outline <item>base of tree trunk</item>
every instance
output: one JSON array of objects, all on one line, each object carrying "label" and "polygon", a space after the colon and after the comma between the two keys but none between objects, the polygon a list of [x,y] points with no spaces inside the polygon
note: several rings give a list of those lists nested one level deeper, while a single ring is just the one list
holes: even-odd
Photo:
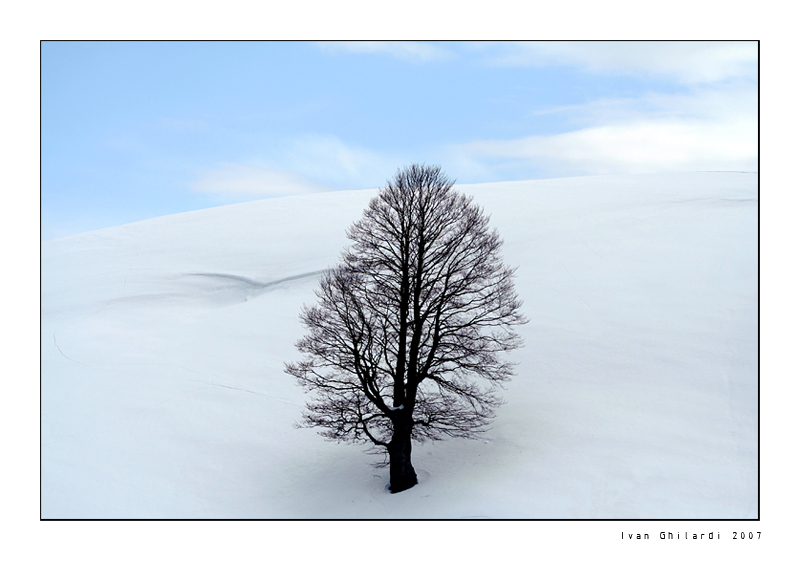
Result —
[{"label": "base of tree trunk", "polygon": [[399,478],[393,478],[390,483],[389,490],[392,494],[404,491],[416,485],[418,482],[416,474],[412,471],[410,475]]},{"label": "base of tree trunk", "polygon": [[390,482],[389,489],[391,493],[401,492],[414,486],[418,483],[417,476],[411,462],[411,424],[408,420],[405,422],[397,422],[394,426],[394,433],[388,450],[390,462]]}]

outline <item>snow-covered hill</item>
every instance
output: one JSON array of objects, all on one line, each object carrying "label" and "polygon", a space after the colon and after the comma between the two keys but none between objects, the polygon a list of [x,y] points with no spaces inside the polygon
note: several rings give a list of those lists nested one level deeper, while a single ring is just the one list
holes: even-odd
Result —
[{"label": "snow-covered hill", "polygon": [[380,458],[355,447],[326,442],[311,430],[293,428],[306,397],[283,370],[283,362],[299,358],[293,344],[303,333],[297,318],[303,302],[310,303],[320,271],[334,263],[347,242],[344,233],[376,191],[348,191],[265,200],[174,215],[47,242],[42,245],[41,489],[43,518],[755,518],[758,514],[758,347],[758,175],[741,173],[687,173],[663,175],[607,176],[459,186],[487,210],[504,239],[505,261],[518,267],[517,288],[531,322],[519,329],[527,345],[512,356],[519,364],[493,426],[482,438],[415,445],[413,459],[421,484],[396,496],[387,493],[388,469],[373,466]]}]

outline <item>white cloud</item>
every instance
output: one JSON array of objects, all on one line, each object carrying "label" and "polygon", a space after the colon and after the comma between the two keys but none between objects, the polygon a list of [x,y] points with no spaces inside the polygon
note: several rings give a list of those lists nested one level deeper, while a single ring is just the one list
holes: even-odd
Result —
[{"label": "white cloud", "polygon": [[723,120],[737,115],[757,119],[758,91],[756,84],[731,87],[709,87],[694,88],[685,93],[674,94],[654,93],[646,93],[637,98],[602,98],[580,105],[560,106],[531,111],[530,115],[539,116],[558,113],[574,128],[592,125],[601,125],[622,123],[645,119],[686,118],[707,120]]},{"label": "white cloud", "polygon": [[446,60],[452,57],[453,53],[438,45],[429,43],[409,41],[338,41],[336,42],[322,42],[318,43],[321,50],[328,53],[375,54],[386,54],[404,60],[419,62],[425,62],[437,60]]},{"label": "white cloud", "polygon": [[738,78],[757,79],[758,47],[756,41],[537,41],[511,42],[497,41],[448,43],[448,48],[439,43],[408,41],[336,41],[316,43],[326,53],[384,54],[408,61],[425,62],[451,59],[457,56],[456,50],[492,65],[503,66],[575,66],[582,70],[603,74],[643,74],[671,78],[685,84],[709,83]]},{"label": "white cloud", "polygon": [[250,165],[225,163],[214,169],[205,171],[198,180],[192,184],[192,188],[197,191],[240,198],[267,197],[282,196],[322,191],[327,189],[298,174],[287,171]]},{"label": "white cloud", "polygon": [[543,172],[551,176],[614,173],[645,173],[670,171],[715,170],[753,171],[757,169],[758,139],[757,91],[753,88],[700,90],[694,94],[664,95],[649,94],[639,99],[603,100],[580,106],[552,109],[564,112],[572,122],[581,125],[574,131],[552,135],[534,135],[516,139],[481,141],[453,147],[451,151],[452,157],[491,169],[514,168]]},{"label": "white cloud", "polygon": [[755,170],[757,154],[757,143],[752,124],[745,121],[709,125],[674,121],[644,122],[588,128],[578,131],[550,136],[532,136],[516,140],[479,142],[465,146],[465,153],[478,159],[523,160],[556,174],[648,173],[652,172],[706,170]]},{"label": "white cloud", "polygon": [[757,75],[758,47],[756,42],[728,42],[724,41],[694,42],[687,41],[589,42],[522,42],[480,43],[470,46],[471,50],[485,54],[485,62],[496,65],[521,66],[542,66],[569,65],[593,72],[621,74],[644,73],[649,75],[669,77],[686,84],[710,83],[735,78],[755,79]]}]

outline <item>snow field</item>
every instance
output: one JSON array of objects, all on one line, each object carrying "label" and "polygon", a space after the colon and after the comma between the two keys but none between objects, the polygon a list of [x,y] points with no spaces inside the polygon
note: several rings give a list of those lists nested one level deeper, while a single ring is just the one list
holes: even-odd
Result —
[{"label": "snow field", "polygon": [[297,318],[303,303],[311,303],[319,272],[335,263],[346,242],[344,229],[357,219],[375,191],[336,192],[266,200],[164,217],[43,243],[42,252],[42,518],[756,518],[757,513],[758,268],[757,175],[740,173],[688,173],[632,176],[605,176],[459,186],[485,208],[505,240],[505,261],[519,266],[516,283],[530,322],[519,329],[527,344],[512,355],[518,366],[491,429],[476,440],[455,440],[415,445],[413,459],[421,484],[395,496],[385,491],[389,472],[358,447],[328,443],[310,430],[293,428],[306,397],[283,370],[283,362],[299,358],[293,344],[303,333]]}]

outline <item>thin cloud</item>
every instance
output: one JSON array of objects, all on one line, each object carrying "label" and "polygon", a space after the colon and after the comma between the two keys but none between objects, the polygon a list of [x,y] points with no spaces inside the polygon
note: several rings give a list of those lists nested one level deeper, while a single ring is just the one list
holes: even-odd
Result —
[{"label": "thin cloud", "polygon": [[627,125],[596,127],[573,132],[549,136],[534,136],[508,141],[477,142],[466,146],[464,152],[473,158],[512,161],[525,161],[556,174],[566,171],[568,175],[618,173],[648,173],[674,171],[718,170],[741,171],[754,170],[757,163],[757,142],[752,134],[752,123],[738,122],[710,126],[681,122],[642,122]]},{"label": "thin cloud", "polygon": [[517,169],[523,173],[535,170],[551,176],[616,173],[646,173],[676,171],[756,171],[758,163],[758,133],[757,92],[753,89],[701,91],[693,95],[647,95],[640,99],[603,100],[582,106],[561,108],[572,122],[582,124],[577,130],[553,135],[532,135],[516,139],[478,141],[454,147],[450,150],[452,159],[487,169]]},{"label": "thin cloud", "polygon": [[597,125],[628,123],[634,121],[661,119],[694,119],[709,122],[744,117],[757,120],[758,98],[757,84],[740,86],[706,86],[693,88],[687,93],[670,94],[649,92],[635,98],[602,98],[580,105],[563,106],[532,110],[529,115],[539,116],[557,113],[562,114],[567,124],[575,128]]},{"label": "thin cloud", "polygon": [[670,78],[684,84],[697,84],[717,82],[730,79],[757,79],[758,47],[756,42],[716,41],[702,42],[680,41],[604,42],[544,42],[514,42],[478,43],[468,47],[486,63],[499,66],[574,66],[589,72],[611,74],[643,74]]},{"label": "thin cloud", "polygon": [[381,187],[394,170],[408,163],[404,158],[350,145],[333,135],[310,134],[282,140],[281,144],[263,147],[268,156],[247,158],[247,164],[233,163],[222,163],[215,168],[203,171],[197,180],[190,185],[193,190],[220,196],[224,199],[241,200],[285,196],[326,191],[333,189],[356,189]]},{"label": "thin cloud", "polygon": [[386,154],[377,151],[346,143],[334,135],[313,134],[300,136],[287,143],[287,147],[269,161],[270,165],[300,173],[314,181],[336,188],[347,189],[381,187],[385,182],[387,177],[398,167],[407,164],[402,156]]},{"label": "thin cloud", "polygon": [[352,54],[385,54],[403,60],[415,62],[425,62],[446,60],[455,56],[452,52],[440,46],[429,43],[409,41],[338,41],[316,43],[323,52],[331,54],[347,53]]},{"label": "thin cloud", "polygon": [[317,192],[327,190],[325,187],[313,182],[298,174],[278,169],[273,169],[249,165],[226,163],[215,169],[205,171],[191,186],[196,191],[238,198],[264,198]]}]

